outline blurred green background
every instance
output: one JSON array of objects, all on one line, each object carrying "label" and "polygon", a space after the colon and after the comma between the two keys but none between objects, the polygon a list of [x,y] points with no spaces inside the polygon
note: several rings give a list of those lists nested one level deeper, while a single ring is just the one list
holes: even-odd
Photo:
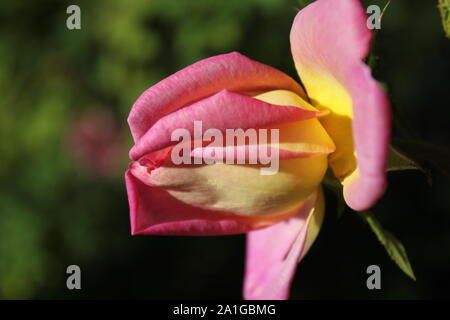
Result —
[{"label": "blurred green background", "polygon": [[[205,238],[185,237],[130,237],[128,206],[123,177],[128,161],[127,153],[132,144],[126,121],[131,106],[142,91],[182,67],[209,56],[236,50],[256,60],[278,68],[297,79],[289,47],[289,31],[300,2],[293,0],[159,0],[45,1],[0,1],[0,179],[0,298],[241,298],[245,248],[243,235]],[[385,227],[394,232],[406,247],[417,278],[416,282],[409,279],[391,261],[368,228],[356,214],[348,211],[338,220],[336,213],[336,198],[328,191],[326,220],[320,235],[310,252],[300,265],[292,288],[292,299],[338,298],[407,299],[450,298],[450,183],[441,174],[433,172],[433,182],[430,186],[425,175],[416,171],[389,173],[389,190],[373,210]],[[375,76],[387,84],[392,100],[412,134],[436,145],[449,146],[449,112],[448,106],[450,41],[443,33],[436,1],[427,0],[413,1],[393,0],[385,15],[375,48],[378,58]],[[382,273],[382,290],[369,291],[366,287],[366,267],[371,264],[380,265]],[[66,289],[66,267],[72,264],[80,265],[82,272],[82,291]],[[66,9],[71,3],[81,6],[81,30],[68,30]],[[372,0],[363,3],[384,5],[385,1]],[[395,129],[394,136],[399,137],[402,133]]]}]

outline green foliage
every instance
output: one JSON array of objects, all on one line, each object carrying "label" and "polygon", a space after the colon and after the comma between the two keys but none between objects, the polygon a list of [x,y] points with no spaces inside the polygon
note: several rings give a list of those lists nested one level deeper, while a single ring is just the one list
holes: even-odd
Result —
[{"label": "green foliage", "polygon": [[312,3],[315,0],[298,0],[300,7],[301,8],[303,8]]},{"label": "green foliage", "polygon": [[450,0],[438,0],[438,6],[441,16],[443,28],[447,37],[450,38]]},{"label": "green foliage", "polygon": [[413,160],[409,158],[391,146],[390,149],[388,158],[387,171],[409,170],[421,170],[420,165]]},{"label": "green foliage", "polygon": [[413,139],[395,138],[393,141],[393,145],[397,150],[410,159],[414,159],[415,164],[426,172],[433,171],[444,176],[450,177],[450,150],[448,147],[428,142],[421,139]]},{"label": "green foliage", "polygon": [[0,255],[1,259],[0,268],[0,297],[9,297],[28,298],[32,297],[37,286],[41,285],[47,274],[46,268],[46,264],[50,257],[48,257],[43,249],[44,241],[43,237],[45,229],[45,226],[41,218],[33,212],[33,210],[18,202],[1,195],[0,200],[0,234],[9,236],[7,237],[3,236],[0,242]]},{"label": "green foliage", "polygon": [[366,211],[358,214],[367,222],[377,238],[384,247],[391,258],[405,274],[409,276],[411,279],[416,280],[413,270],[410,263],[405,249],[401,242],[390,232],[382,227],[380,223],[370,211]]}]

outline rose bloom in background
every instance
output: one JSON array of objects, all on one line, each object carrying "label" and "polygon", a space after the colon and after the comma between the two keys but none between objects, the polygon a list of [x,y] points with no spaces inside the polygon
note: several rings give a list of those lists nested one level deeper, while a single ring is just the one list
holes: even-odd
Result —
[{"label": "rose bloom in background", "polygon": [[72,158],[78,170],[88,172],[98,177],[116,177],[120,172],[122,163],[120,158],[124,150],[124,145],[122,137],[122,133],[118,124],[115,120],[113,114],[105,108],[91,108],[77,115],[72,121],[67,134],[68,153]]},{"label": "rose bloom in background", "polygon": [[[128,119],[135,144],[129,153],[132,161],[126,174],[126,183],[130,208],[132,235],[216,235],[248,233],[244,295],[245,299],[285,299],[289,297],[290,284],[298,263],[306,253],[317,236],[323,219],[324,203],[320,185],[327,169],[331,169],[342,184],[345,201],[354,210],[364,210],[370,207],[380,198],[386,187],[385,169],[390,135],[390,110],[387,97],[362,60],[368,55],[372,33],[366,26],[367,15],[358,0],[319,0],[300,11],[294,21],[290,36],[292,53],[296,68],[306,90],[284,73],[235,53],[220,55],[200,61],[174,74],[145,91],[134,104]],[[204,130],[215,127],[223,132],[230,128],[279,128],[279,147],[280,155],[279,172],[273,175],[260,175],[259,166],[216,163],[209,165],[173,165],[170,155],[175,143],[171,141],[171,133],[179,127],[192,131],[194,121],[202,121]],[[191,156],[202,157],[203,153],[194,150]]]}]

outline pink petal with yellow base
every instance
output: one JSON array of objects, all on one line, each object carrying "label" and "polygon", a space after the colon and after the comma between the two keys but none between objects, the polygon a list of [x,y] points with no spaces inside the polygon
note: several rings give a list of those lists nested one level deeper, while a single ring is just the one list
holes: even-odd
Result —
[{"label": "pink petal with yellow base", "polygon": [[241,93],[252,92],[264,92],[269,90],[282,89],[290,90],[304,97],[304,91],[298,83],[281,71],[250,59],[236,52],[215,56],[197,62],[183,69],[161,81],[144,92],[138,99],[133,106],[129,116],[128,121],[134,140],[138,141],[154,123],[164,116],[182,107],[214,94],[224,89]]},{"label": "pink petal with yellow base", "polygon": [[162,118],[153,125],[137,142],[130,152],[131,159],[136,160],[144,155],[177,143],[177,141],[171,141],[171,136],[174,131],[179,128],[187,129],[192,137],[194,137],[194,121],[201,121],[202,129],[203,132],[211,128],[217,129],[223,132],[227,129],[238,128],[245,130],[249,128],[264,128],[281,124],[315,118],[321,115],[324,112],[309,110],[293,106],[281,106],[275,105],[241,94],[224,90],[212,96],[208,97],[176,111]]},{"label": "pink petal with yellow base", "polygon": [[374,204],[384,193],[386,186],[386,177],[385,170],[390,136],[391,116],[388,99],[382,88],[372,76],[369,67],[362,62],[369,52],[372,33],[366,26],[367,16],[359,0],[318,0],[300,11],[296,17],[291,32],[291,48],[297,70],[313,105],[320,110],[330,110],[331,114],[320,120],[336,145],[336,151],[330,155],[330,165],[336,175],[341,181],[344,187],[344,196],[348,205],[356,210],[365,210]]}]

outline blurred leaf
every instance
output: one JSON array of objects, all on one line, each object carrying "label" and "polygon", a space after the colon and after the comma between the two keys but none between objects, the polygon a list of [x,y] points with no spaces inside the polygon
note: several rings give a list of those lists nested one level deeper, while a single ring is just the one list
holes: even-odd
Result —
[{"label": "blurred leaf", "polygon": [[391,258],[398,266],[404,273],[414,280],[416,280],[415,276],[410,263],[405,249],[401,242],[390,232],[382,227],[380,223],[373,214],[369,210],[364,212],[360,212],[359,214],[369,225],[376,236],[380,242],[384,247]]},{"label": "blurred leaf", "polygon": [[[373,31],[373,35],[371,43],[371,47],[370,52],[366,59],[366,62],[368,66],[373,70],[376,66],[377,62],[379,58],[374,52],[374,48],[376,36],[378,30],[376,29],[374,30]],[[382,10],[380,16],[380,23],[386,11],[390,4],[391,0],[388,0]]]},{"label": "blurred leaf", "polygon": [[49,258],[44,250],[42,250],[45,227],[44,223],[40,215],[23,205],[23,199],[15,199],[3,194],[0,197],[0,233],[2,237],[0,244],[0,299],[25,299],[30,298],[39,285],[43,283],[46,275],[46,264]]},{"label": "blurred leaf", "polygon": [[[372,49],[369,55],[366,60],[367,65],[372,69],[374,69],[376,67],[377,61],[379,58],[378,56],[374,54],[373,50]],[[373,49],[373,45],[372,43],[372,47]]]},{"label": "blurred leaf", "polygon": [[413,160],[391,146],[390,149],[388,157],[387,171],[410,170],[419,170],[423,171],[423,170],[418,163]]},{"label": "blurred leaf", "polygon": [[389,87],[386,82],[378,81],[379,84],[386,93],[389,93]]},{"label": "blurred leaf", "polygon": [[447,37],[450,38],[450,0],[439,0],[438,7],[440,11],[443,27]]},{"label": "blurred leaf", "polygon": [[313,0],[298,0],[299,4],[301,8],[301,9],[305,7],[313,2]]},{"label": "blurred leaf", "polygon": [[446,147],[434,145],[425,141],[420,140],[416,139],[393,139],[392,144],[396,149],[415,161],[421,164],[422,168],[432,165],[438,172],[450,178],[450,149]]}]

